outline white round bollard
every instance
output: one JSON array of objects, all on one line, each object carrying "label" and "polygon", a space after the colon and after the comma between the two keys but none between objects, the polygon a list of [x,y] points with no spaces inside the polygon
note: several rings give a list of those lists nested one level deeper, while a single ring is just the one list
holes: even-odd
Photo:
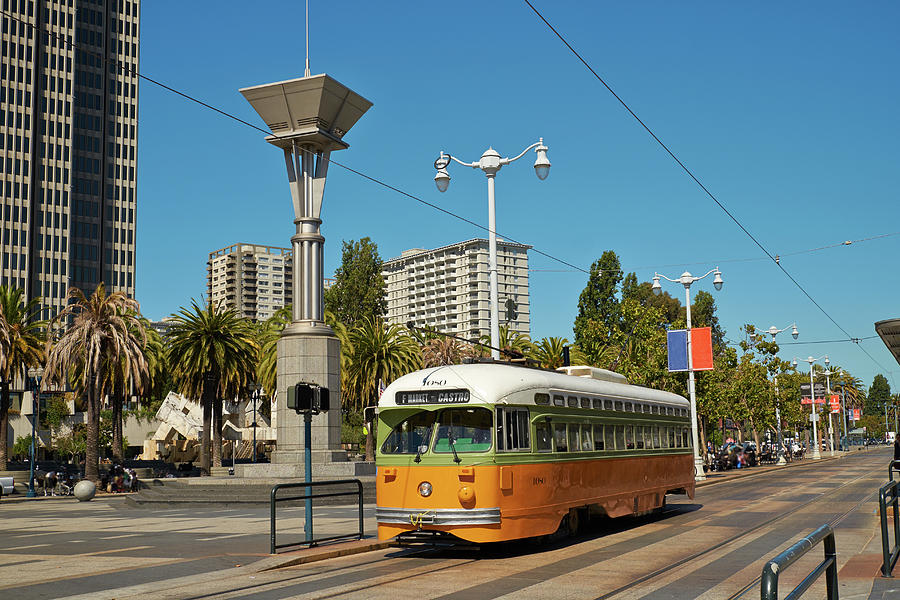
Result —
[{"label": "white round bollard", "polygon": [[75,485],[74,492],[75,497],[81,502],[90,501],[95,496],[96,490],[96,486],[93,481],[87,480],[82,480]]}]

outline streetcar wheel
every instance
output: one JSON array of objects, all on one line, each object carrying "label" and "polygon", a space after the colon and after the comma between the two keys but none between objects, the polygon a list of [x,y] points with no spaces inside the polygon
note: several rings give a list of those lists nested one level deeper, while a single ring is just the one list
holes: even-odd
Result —
[{"label": "streetcar wheel", "polygon": [[566,521],[567,525],[567,531],[570,536],[574,536],[577,535],[581,527],[581,509],[574,508],[569,510]]}]

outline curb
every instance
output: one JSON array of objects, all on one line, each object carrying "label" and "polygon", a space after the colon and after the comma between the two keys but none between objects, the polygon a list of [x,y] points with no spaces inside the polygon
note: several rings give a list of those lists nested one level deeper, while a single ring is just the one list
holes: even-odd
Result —
[{"label": "curb", "polygon": [[363,540],[338,543],[325,546],[319,546],[272,556],[265,558],[250,565],[256,572],[262,572],[310,563],[385,549],[391,546],[393,542],[389,540]]}]

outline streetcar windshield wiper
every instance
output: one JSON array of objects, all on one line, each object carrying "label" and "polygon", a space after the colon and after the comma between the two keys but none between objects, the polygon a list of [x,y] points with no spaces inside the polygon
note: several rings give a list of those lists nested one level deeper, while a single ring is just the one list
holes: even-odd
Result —
[{"label": "streetcar windshield wiper", "polygon": [[421,463],[421,456],[423,448],[427,448],[430,441],[430,437],[433,425],[428,428],[425,434],[424,439],[425,444],[418,444],[416,456],[414,459],[415,463]]},{"label": "streetcar windshield wiper", "polygon": [[454,460],[457,464],[461,462],[461,460],[459,457],[455,448],[455,443],[454,438],[452,432],[452,424],[448,433],[448,443],[451,450],[453,454]]}]

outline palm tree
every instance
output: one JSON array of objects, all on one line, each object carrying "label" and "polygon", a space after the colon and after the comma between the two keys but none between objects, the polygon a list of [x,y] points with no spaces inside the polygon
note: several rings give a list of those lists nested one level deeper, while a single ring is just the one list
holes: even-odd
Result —
[{"label": "palm tree", "polygon": [[[499,348],[501,351],[501,360],[508,360],[517,356],[515,355],[524,356],[530,351],[532,344],[528,336],[511,329],[504,325],[499,325]],[[482,344],[491,345],[490,334],[484,334],[479,340]],[[487,350],[483,346],[482,350]]]},{"label": "palm tree", "polygon": [[436,337],[426,341],[422,347],[422,358],[423,366],[427,367],[456,364],[460,364],[464,359],[473,356],[473,352],[470,346],[465,346],[456,339],[448,337]]},{"label": "palm tree", "polygon": [[534,345],[530,357],[538,362],[542,368],[552,369],[556,369],[564,365],[564,349],[569,343],[566,338],[558,337],[546,337]]},{"label": "palm tree", "polygon": [[135,337],[141,340],[142,344],[141,352],[131,356],[123,355],[112,357],[105,370],[107,374],[107,386],[106,390],[109,400],[112,413],[112,453],[115,461],[121,463],[123,459],[123,430],[124,422],[123,411],[125,400],[133,385],[137,392],[142,392],[149,380],[149,363],[147,355],[147,320],[136,314],[136,318],[133,323]]},{"label": "palm tree", "polygon": [[69,303],[52,322],[53,333],[47,343],[49,349],[45,376],[48,382],[62,383],[74,372],[80,372],[80,389],[87,391],[87,429],[85,477],[95,481],[99,480],[99,430],[100,408],[110,375],[110,365],[119,359],[134,363],[141,361],[143,341],[139,336],[141,329],[139,319],[140,307],[137,301],[118,291],[107,295],[104,284],[100,283],[89,299],[79,288],[70,288],[68,293]]},{"label": "palm tree", "polygon": [[43,362],[46,337],[46,321],[39,320],[40,300],[36,298],[24,303],[23,290],[0,285],[0,471],[7,469],[8,425],[8,413],[10,406],[10,386],[17,376],[23,376],[27,368],[39,366]]},{"label": "palm tree", "polygon": [[277,310],[267,321],[258,324],[257,342],[259,353],[256,372],[257,382],[262,386],[264,394],[273,397],[277,386],[277,343],[285,326],[291,322],[292,314],[292,305],[287,305]]},{"label": "palm tree", "polygon": [[[348,334],[346,369],[346,386],[342,381],[342,389],[347,391],[348,409],[358,411],[377,403],[379,381],[386,385],[395,379],[420,367],[421,363],[420,349],[413,337],[409,335],[404,327],[396,324],[386,324],[379,319],[367,318],[359,322]],[[372,461],[374,453],[374,441],[371,428],[368,428],[366,439],[366,459]]]},{"label": "palm tree", "polygon": [[168,356],[179,392],[189,397],[200,398],[203,415],[203,428],[201,440],[201,471],[208,476],[210,465],[210,432],[213,431],[213,466],[221,466],[221,422],[222,398],[245,388],[255,370],[257,347],[251,323],[242,318],[232,309],[217,309],[213,304],[206,304],[202,308],[193,300],[190,309],[182,308],[173,317],[173,324],[170,330]]}]

